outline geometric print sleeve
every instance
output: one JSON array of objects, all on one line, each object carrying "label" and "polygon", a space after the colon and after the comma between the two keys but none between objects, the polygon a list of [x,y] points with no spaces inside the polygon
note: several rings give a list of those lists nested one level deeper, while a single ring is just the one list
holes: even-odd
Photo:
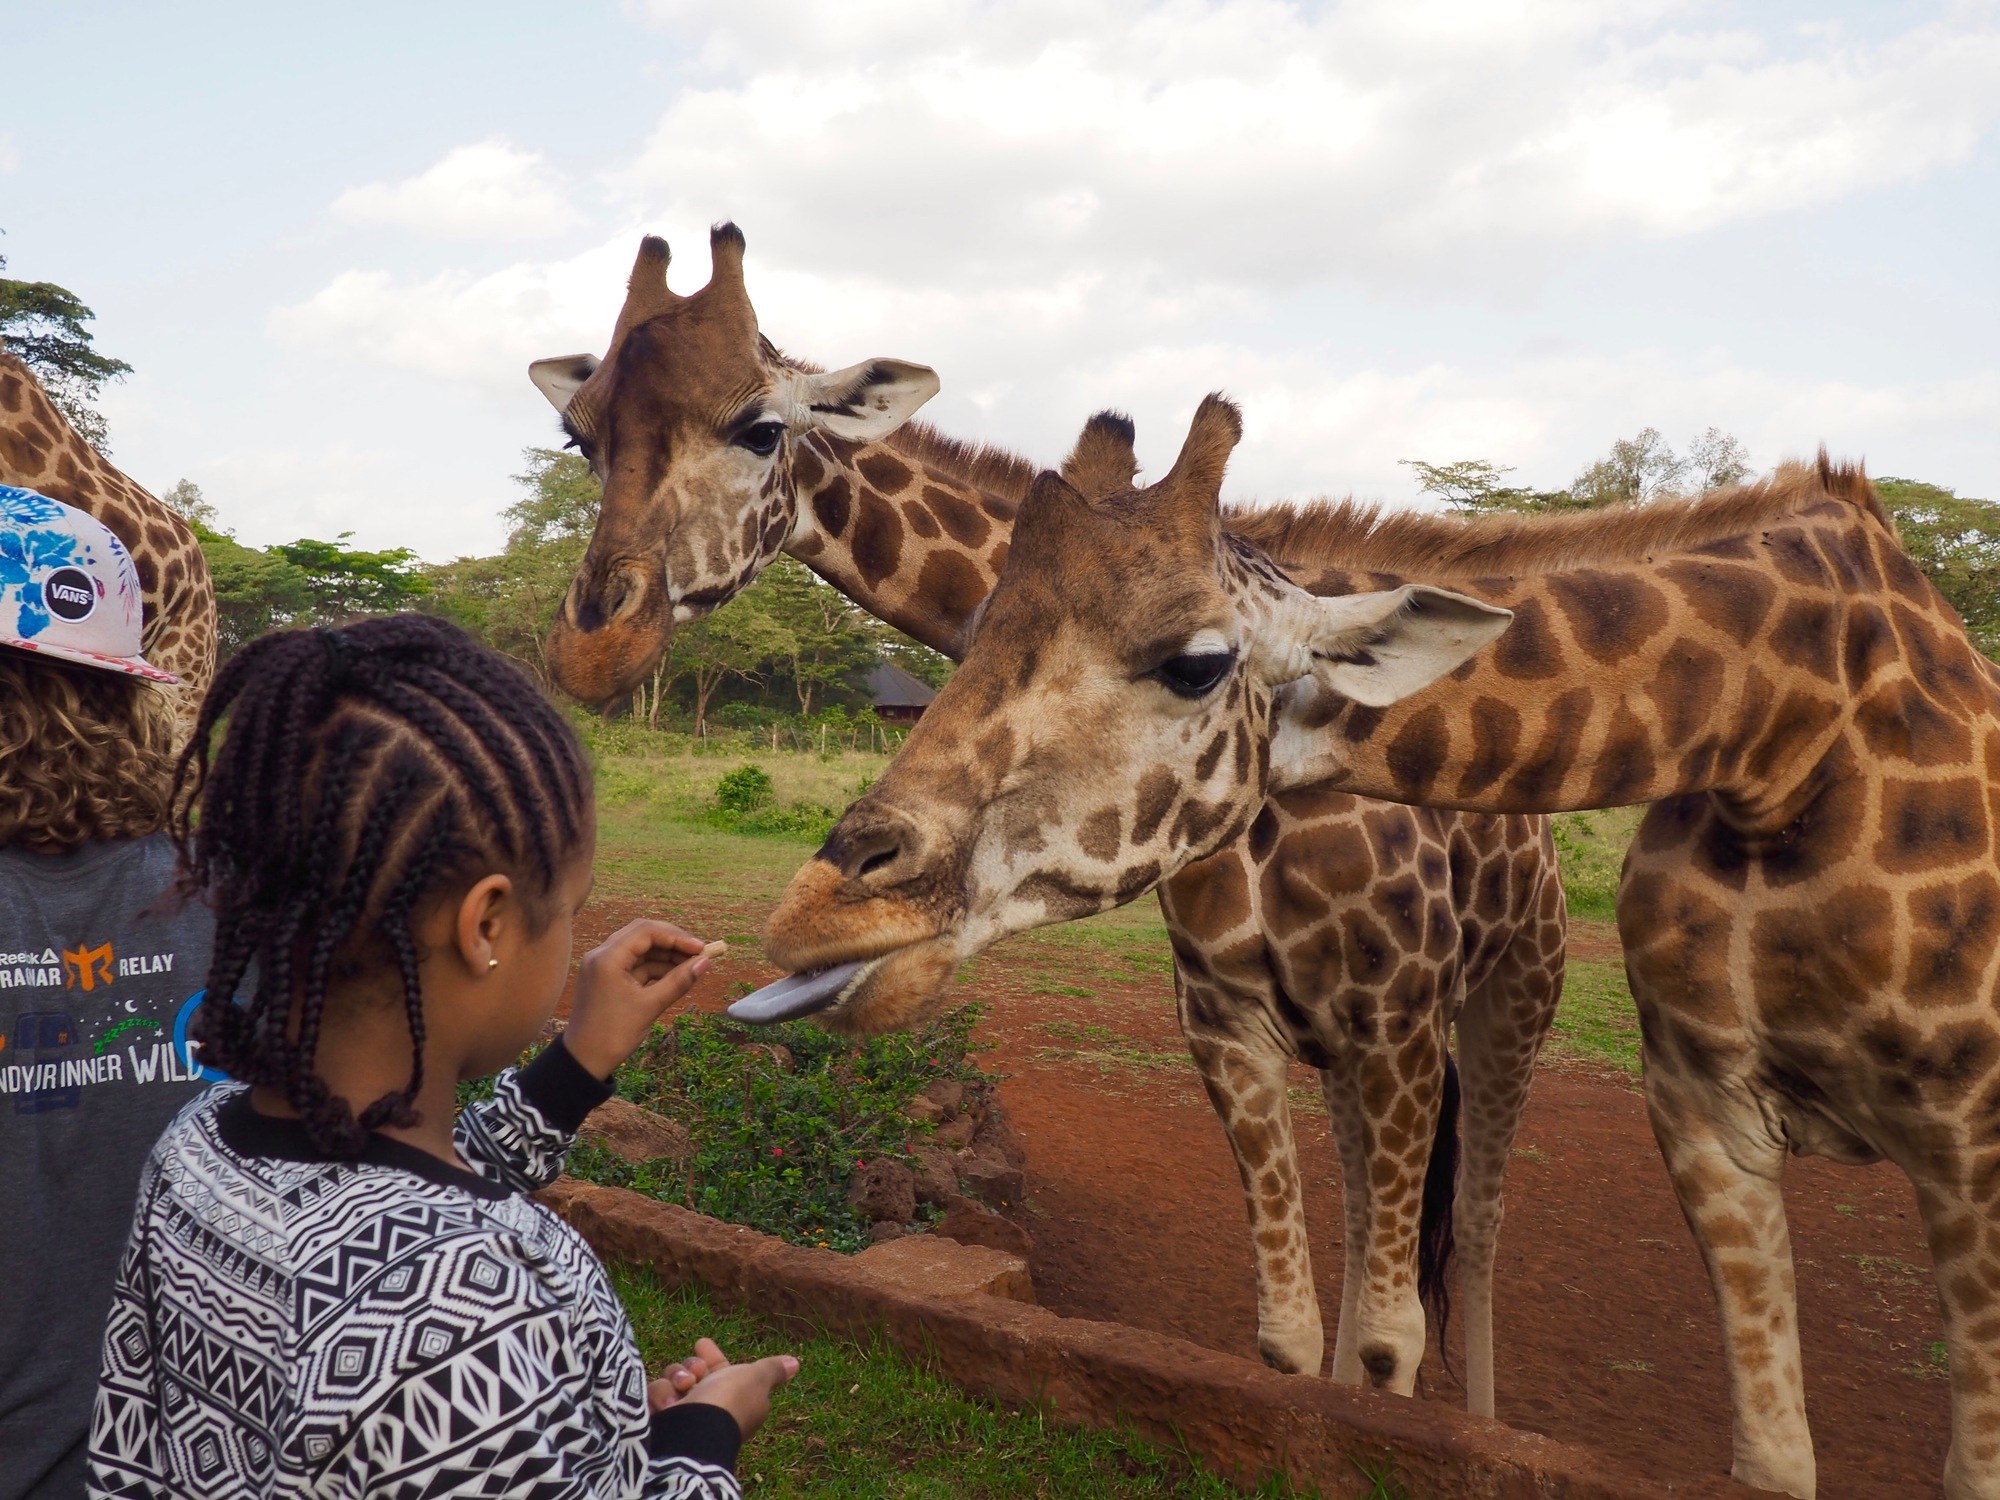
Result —
[{"label": "geometric print sleeve", "polygon": [[562,1296],[549,1273],[523,1246],[485,1236],[436,1246],[402,1277],[384,1278],[380,1292],[357,1298],[313,1340],[301,1400],[327,1414],[324,1423],[299,1426],[297,1455],[312,1478],[312,1494],[346,1497],[477,1497],[500,1500],[739,1500],[740,1490],[730,1468],[685,1455],[653,1459],[646,1453],[644,1374],[624,1340],[606,1338],[622,1315],[606,1289],[577,1306]]},{"label": "geometric print sleeve", "polygon": [[457,1148],[473,1169],[511,1192],[533,1192],[549,1185],[560,1175],[566,1155],[586,1115],[612,1095],[614,1085],[598,1080],[576,1063],[559,1037],[525,1067],[506,1069],[496,1079],[493,1097],[469,1105],[460,1112],[455,1133]]}]

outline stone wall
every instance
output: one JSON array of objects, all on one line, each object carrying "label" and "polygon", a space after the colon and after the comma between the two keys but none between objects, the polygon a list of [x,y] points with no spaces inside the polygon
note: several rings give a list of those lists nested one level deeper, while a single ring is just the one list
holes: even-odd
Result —
[{"label": "stone wall", "polygon": [[1675,1486],[1630,1473],[1586,1450],[1445,1407],[1276,1373],[1256,1363],[1125,1326],[1065,1318],[1020,1299],[1031,1295],[1013,1260],[998,1251],[928,1238],[930,1255],[881,1256],[884,1246],[855,1257],[795,1246],[626,1191],[562,1180],[540,1197],[580,1230],[606,1260],[650,1266],[669,1284],[699,1283],[723,1306],[747,1308],[780,1325],[862,1340],[878,1336],[975,1394],[1015,1406],[1038,1406],[1054,1420],[1100,1428],[1125,1423],[1165,1447],[1184,1447],[1213,1469],[1249,1485],[1276,1471],[1317,1487],[1330,1500],[1362,1491],[1357,1465],[1389,1466],[1411,1493],[1429,1500],[1751,1500],[1766,1494],[1720,1478]]}]

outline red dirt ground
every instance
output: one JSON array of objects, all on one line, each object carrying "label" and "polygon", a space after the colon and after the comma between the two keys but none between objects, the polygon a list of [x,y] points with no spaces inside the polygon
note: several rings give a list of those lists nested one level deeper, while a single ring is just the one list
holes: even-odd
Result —
[{"label": "red dirt ground", "polygon": [[[981,978],[963,993],[988,1005],[986,1066],[1008,1075],[1001,1094],[1027,1146],[1033,1274],[1041,1302],[1063,1314],[1125,1322],[1254,1359],[1255,1294],[1249,1242],[1234,1164],[1179,1041],[1167,980],[1095,986],[1089,998],[1033,994],[1024,964],[984,959]],[[1726,1378],[1707,1280],[1665,1178],[1634,1080],[1558,1057],[1543,1064],[1516,1148],[1497,1278],[1499,1413],[1503,1421],[1610,1453],[1661,1480],[1725,1473],[1730,1456]],[[1948,1439],[1948,1387],[1929,1350],[1941,1335],[1925,1249],[1907,1181],[1887,1164],[1864,1170],[1796,1159],[1787,1169],[1786,1194],[1797,1263],[1808,1393],[1822,1496],[1869,1500],[1936,1494]],[[1341,1294],[1337,1160],[1321,1112],[1297,1112],[1312,1238],[1329,1350]],[[693,1003],[719,1009],[727,986],[772,975],[748,956],[726,958]],[[1423,1399],[1462,1401],[1433,1353],[1421,1378]],[[632,909],[604,902],[586,915],[578,936],[594,941]],[[1615,936],[1605,924],[1578,924],[1579,951],[1615,957]],[[1299,1068],[1294,1099],[1317,1096],[1312,1074]]]}]

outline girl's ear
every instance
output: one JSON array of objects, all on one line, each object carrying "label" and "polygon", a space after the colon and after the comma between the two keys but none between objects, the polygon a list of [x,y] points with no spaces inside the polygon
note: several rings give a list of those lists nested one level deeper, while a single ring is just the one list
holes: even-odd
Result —
[{"label": "girl's ear", "polygon": [[496,873],[482,878],[467,891],[458,905],[453,931],[453,938],[458,955],[474,978],[482,978],[494,969],[504,928],[511,915],[512,881],[506,874]]}]

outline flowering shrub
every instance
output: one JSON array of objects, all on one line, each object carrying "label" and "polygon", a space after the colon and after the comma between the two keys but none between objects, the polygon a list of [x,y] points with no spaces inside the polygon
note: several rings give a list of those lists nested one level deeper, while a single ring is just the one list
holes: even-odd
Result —
[{"label": "flowering shrub", "polygon": [[805,1022],[752,1030],[717,1016],[689,1015],[662,1029],[620,1070],[615,1081],[620,1096],[687,1126],[697,1150],[687,1162],[659,1159],[632,1167],[601,1147],[581,1142],[570,1156],[570,1172],[596,1182],[623,1186],[792,1241],[852,1252],[869,1244],[868,1225],[847,1202],[848,1187],[857,1168],[880,1156],[905,1160],[931,1127],[910,1119],[903,1111],[927,1084],[944,1078],[979,1087],[994,1082],[976,1066],[971,1038],[979,1007],[966,1005],[918,1032],[892,1034],[857,1045]]}]

